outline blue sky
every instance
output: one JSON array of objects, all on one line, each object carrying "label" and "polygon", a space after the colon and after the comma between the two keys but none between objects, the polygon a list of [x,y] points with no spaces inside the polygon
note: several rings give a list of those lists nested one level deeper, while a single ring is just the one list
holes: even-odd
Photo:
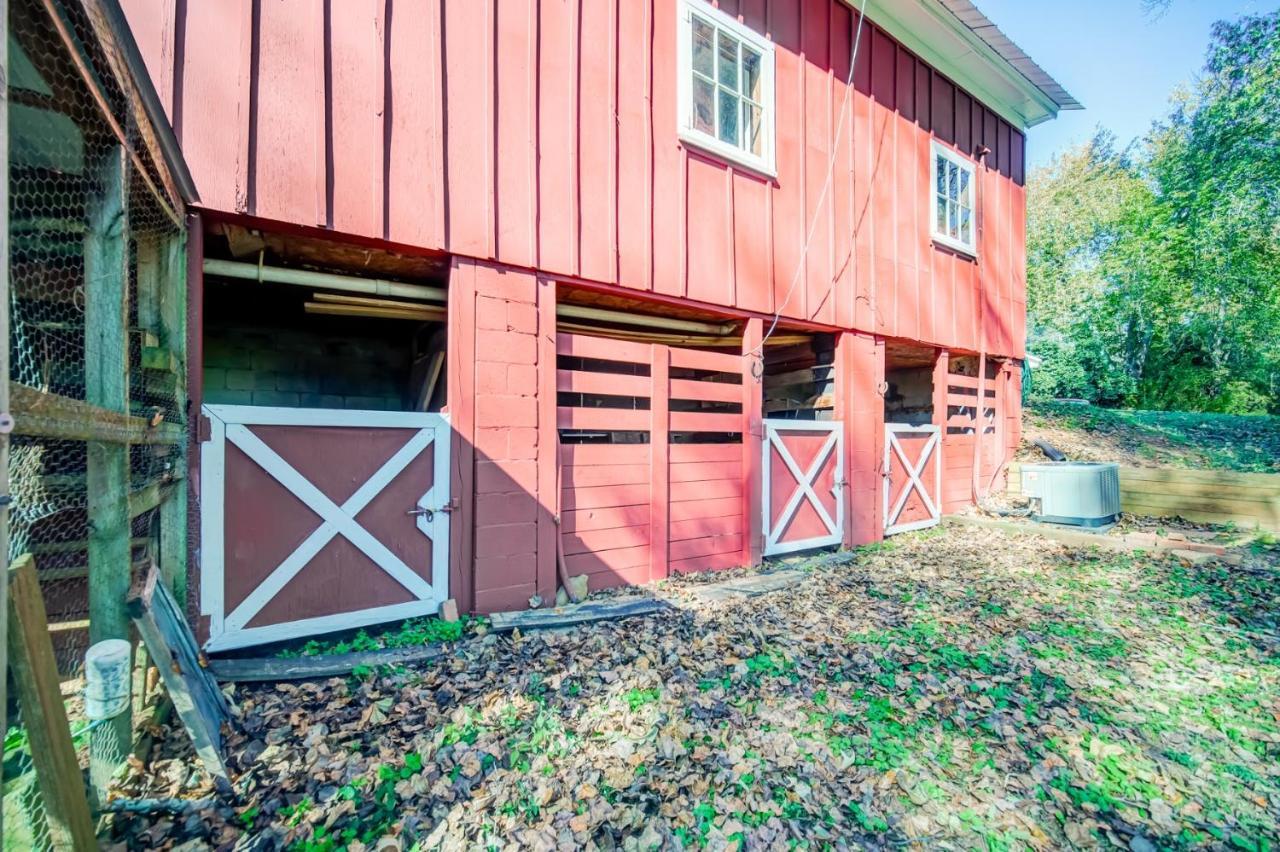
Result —
[{"label": "blue sky", "polygon": [[1141,0],[974,0],[977,6],[1087,108],[1081,112],[1063,112],[1056,120],[1030,130],[1027,162],[1033,167],[1048,162],[1055,152],[1091,137],[1099,124],[1115,132],[1122,144],[1145,133],[1152,121],[1165,114],[1169,95],[1177,85],[1192,80],[1203,65],[1211,26],[1216,20],[1275,9],[1275,0],[1173,0],[1168,10],[1156,15],[1143,14]]}]

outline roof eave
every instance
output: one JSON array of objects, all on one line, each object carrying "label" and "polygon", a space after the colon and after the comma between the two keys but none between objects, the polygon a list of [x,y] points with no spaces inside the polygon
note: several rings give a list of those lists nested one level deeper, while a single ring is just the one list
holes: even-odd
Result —
[{"label": "roof eave", "polygon": [[[904,3],[900,0],[866,0],[867,16],[921,58],[1022,131],[1054,118],[1064,109],[1080,109],[1080,105],[1063,90],[1064,102],[1057,101],[1032,81],[938,0],[916,0]],[[844,0],[856,10],[861,6],[860,0]]]}]

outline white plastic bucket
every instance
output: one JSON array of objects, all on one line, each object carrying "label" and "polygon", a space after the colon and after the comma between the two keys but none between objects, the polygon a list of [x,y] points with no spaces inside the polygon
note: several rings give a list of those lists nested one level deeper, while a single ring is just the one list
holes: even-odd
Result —
[{"label": "white plastic bucket", "polygon": [[129,641],[118,639],[111,639],[99,642],[90,647],[85,656],[85,714],[91,721],[116,717],[130,706],[130,674],[131,650]]}]

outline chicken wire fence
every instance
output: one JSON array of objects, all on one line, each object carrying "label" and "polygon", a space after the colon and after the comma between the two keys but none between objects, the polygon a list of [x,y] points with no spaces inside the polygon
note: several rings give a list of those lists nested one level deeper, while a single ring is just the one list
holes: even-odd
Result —
[{"label": "chicken wire fence", "polygon": [[[124,599],[131,584],[154,565],[184,595],[184,564],[172,555],[185,548],[185,502],[182,497],[185,462],[185,246],[179,202],[164,190],[164,175],[147,153],[150,130],[133,90],[121,81],[119,56],[85,5],[42,0],[8,0],[8,38],[10,391],[14,425],[10,440],[10,562],[27,553],[34,558],[72,739],[84,777],[121,765],[127,756],[141,705],[136,687],[131,711],[106,722],[88,720],[84,710],[84,656],[92,641],[131,637]],[[44,811],[21,705],[12,684],[7,692],[4,762],[4,848],[53,848],[59,844]]]}]

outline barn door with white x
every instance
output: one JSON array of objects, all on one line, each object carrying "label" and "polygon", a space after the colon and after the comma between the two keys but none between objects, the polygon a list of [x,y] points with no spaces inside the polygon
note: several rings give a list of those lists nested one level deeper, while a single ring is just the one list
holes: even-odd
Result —
[{"label": "barn door with white x", "polygon": [[[885,535],[933,526],[940,521],[941,461],[933,457],[939,450],[941,437],[939,427],[934,425],[917,425],[886,423],[885,428],[886,438],[883,477]],[[931,466],[934,473],[932,490],[925,485],[925,474]],[[909,518],[905,512],[910,504],[912,510]]]},{"label": "barn door with white x", "polygon": [[[843,427],[841,422],[811,422],[784,420],[764,420],[763,473],[764,554],[768,556],[837,544],[842,541],[844,513],[843,472]],[[798,533],[795,528],[798,517],[807,507],[821,526]],[[801,446],[821,442],[803,469],[796,457]],[[781,495],[789,483],[793,483],[780,509],[775,509],[779,504],[775,497]],[[775,475],[775,460],[780,461],[787,475],[780,477]],[[819,486],[819,481],[829,483],[825,489]]]},{"label": "barn door with white x", "polygon": [[[448,422],[438,415],[372,412],[312,411],[229,406],[205,406],[211,434],[202,451],[202,532],[203,544],[202,609],[210,619],[210,650],[227,649],[430,613],[447,597],[448,497]],[[272,480],[288,495],[260,497],[262,516],[303,512],[299,527],[277,533],[274,524],[228,521],[228,484],[236,479],[253,482],[258,493],[280,494]],[[355,488],[348,496],[331,497],[334,482],[321,483],[325,469],[351,462],[324,450],[333,444],[316,443],[326,428],[356,454],[363,450],[374,460],[344,472],[340,480]],[[340,540],[346,543],[325,556],[331,571],[336,563],[339,586],[319,590],[333,598],[315,603],[316,591],[289,587],[320,554]],[[386,603],[349,603],[350,590],[380,584]],[[268,613],[273,603],[278,612],[316,611],[326,614],[299,618]],[[359,446],[384,437],[382,454]],[[263,439],[262,427],[297,427],[271,432],[273,446]],[[396,483],[394,500],[374,505]],[[309,595],[309,602],[296,606],[288,598]],[[398,553],[382,539],[398,541]],[[227,589],[240,591],[231,600]],[[420,547],[411,541],[420,534]]]}]

